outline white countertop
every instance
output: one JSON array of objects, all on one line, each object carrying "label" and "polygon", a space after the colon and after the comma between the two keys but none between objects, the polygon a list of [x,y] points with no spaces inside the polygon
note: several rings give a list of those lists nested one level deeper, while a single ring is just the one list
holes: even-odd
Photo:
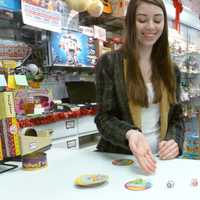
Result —
[{"label": "white countertop", "polygon": [[[53,148],[47,152],[48,167],[34,171],[25,171],[20,167],[12,171],[10,171],[0,175],[0,199],[5,200],[85,200],[132,199],[144,200],[153,199],[157,200],[159,197],[163,200],[188,199],[199,200],[200,196],[200,161],[177,159],[169,161],[158,161],[157,166],[157,170],[155,174],[150,176],[143,174],[136,164],[128,166],[115,166],[111,163],[113,159],[129,158],[133,158],[132,156],[94,152],[88,152],[74,151],[70,152],[63,149]],[[108,183],[92,188],[79,188],[74,185],[74,181],[77,176],[91,173],[98,173],[108,175],[109,179]],[[125,189],[124,184],[129,181],[136,178],[145,178],[150,179],[153,185],[150,189],[143,191],[132,191]],[[199,184],[197,187],[191,187],[191,178],[198,178]],[[174,188],[169,189],[165,186],[168,180],[173,180],[175,184]]]}]

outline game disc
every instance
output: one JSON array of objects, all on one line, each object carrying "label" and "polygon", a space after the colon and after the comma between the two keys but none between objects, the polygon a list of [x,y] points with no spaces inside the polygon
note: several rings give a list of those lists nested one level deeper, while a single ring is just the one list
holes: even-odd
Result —
[{"label": "game disc", "polygon": [[115,159],[117,160],[113,160],[112,163],[114,165],[122,166],[126,166],[130,165],[134,163],[134,161],[130,159]]},{"label": "game disc", "polygon": [[97,174],[84,174],[86,175],[82,175],[76,178],[75,181],[75,185],[79,186],[88,187],[96,186],[97,185],[102,184],[108,180],[108,176],[107,175]]},{"label": "game disc", "polygon": [[130,181],[125,184],[125,188],[129,190],[139,191],[148,189],[152,187],[152,186],[151,182],[147,181],[143,179],[139,178],[140,179],[137,179]]}]

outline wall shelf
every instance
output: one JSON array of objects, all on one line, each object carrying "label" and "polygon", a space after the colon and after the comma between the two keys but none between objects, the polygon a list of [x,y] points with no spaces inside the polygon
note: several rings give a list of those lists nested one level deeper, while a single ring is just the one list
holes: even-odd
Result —
[{"label": "wall shelf", "polygon": [[118,31],[123,29],[124,25],[124,17],[114,17],[108,14],[103,14],[99,17],[93,17],[89,16],[86,12],[83,12],[79,14],[79,16],[80,24],[83,25],[87,26],[96,25],[100,26],[104,28],[108,31]]}]

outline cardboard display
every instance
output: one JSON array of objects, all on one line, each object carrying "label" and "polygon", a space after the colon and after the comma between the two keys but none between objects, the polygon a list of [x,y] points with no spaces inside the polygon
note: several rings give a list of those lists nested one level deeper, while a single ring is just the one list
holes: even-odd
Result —
[{"label": "cardboard display", "polygon": [[51,145],[51,142],[50,131],[48,130],[44,131],[39,131],[37,132],[37,136],[29,136],[22,133],[20,136],[21,148],[21,154],[22,156],[25,155],[38,151],[42,149]]}]

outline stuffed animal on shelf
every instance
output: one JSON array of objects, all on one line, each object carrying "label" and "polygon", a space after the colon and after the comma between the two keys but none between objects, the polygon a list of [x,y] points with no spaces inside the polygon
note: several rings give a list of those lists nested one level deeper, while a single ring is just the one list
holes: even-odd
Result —
[{"label": "stuffed animal on shelf", "polygon": [[103,11],[104,7],[103,3],[99,0],[92,0],[92,2],[89,6],[87,10],[87,11],[90,15],[94,17],[98,17],[101,16],[101,15]]},{"label": "stuffed animal on shelf", "polygon": [[81,12],[87,11],[90,15],[94,17],[98,17],[102,14],[104,7],[104,5],[101,0],[64,0],[69,6],[72,9],[76,11]]},{"label": "stuffed animal on shelf", "polygon": [[87,10],[89,5],[91,4],[93,0],[64,0],[69,6],[70,8],[78,12],[82,12]]}]

